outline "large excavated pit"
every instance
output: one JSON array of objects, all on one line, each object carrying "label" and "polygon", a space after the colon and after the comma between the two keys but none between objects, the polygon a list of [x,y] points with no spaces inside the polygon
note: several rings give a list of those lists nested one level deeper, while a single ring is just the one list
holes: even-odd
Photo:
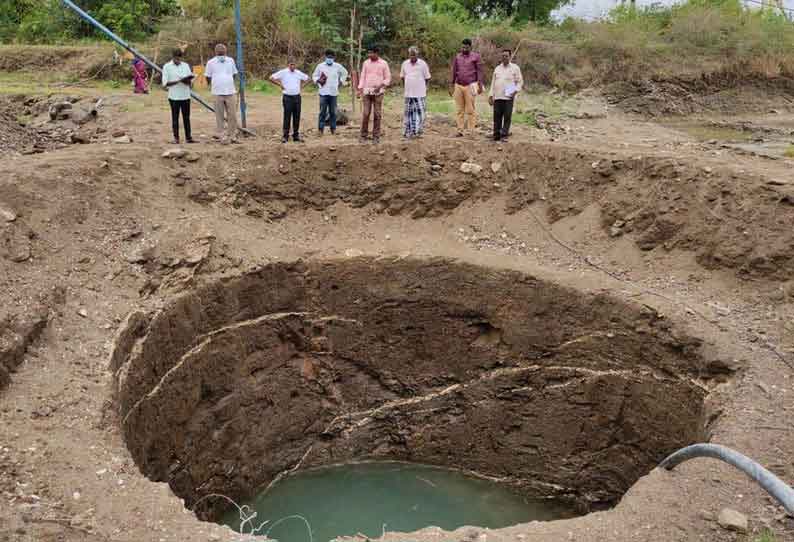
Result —
[{"label": "large excavated pit", "polygon": [[[704,357],[699,340],[683,333],[652,309],[603,294],[584,292],[520,273],[440,260],[358,258],[341,261],[275,264],[206,286],[172,300],[156,314],[132,313],[119,333],[111,361],[117,404],[126,442],[140,470],[152,480],[166,481],[189,508],[206,495],[216,493],[238,500],[251,496],[282,476],[300,469],[360,460],[398,460],[463,469],[500,481],[529,496],[570,499],[585,511],[613,504],[642,476],[649,472],[667,453],[704,438],[704,401],[710,380],[728,371],[722,363]],[[221,502],[204,500],[196,510],[201,519],[218,519]]]}]

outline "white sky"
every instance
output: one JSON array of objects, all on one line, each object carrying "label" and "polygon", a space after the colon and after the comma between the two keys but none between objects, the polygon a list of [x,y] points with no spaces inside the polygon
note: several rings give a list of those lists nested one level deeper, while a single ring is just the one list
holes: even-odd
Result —
[{"label": "white sky", "polygon": [[[571,16],[588,19],[592,19],[600,17],[608,13],[611,8],[619,4],[621,0],[573,0],[572,3],[555,12],[555,18],[560,19]],[[649,6],[655,4],[671,5],[677,0],[636,0],[636,5],[641,6]],[[794,0],[784,0],[784,5],[789,8],[794,9]]]}]

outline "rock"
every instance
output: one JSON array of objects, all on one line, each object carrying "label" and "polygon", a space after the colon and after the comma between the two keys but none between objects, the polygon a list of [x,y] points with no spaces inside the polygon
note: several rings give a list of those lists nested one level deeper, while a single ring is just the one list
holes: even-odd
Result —
[{"label": "rock", "polygon": [[431,170],[436,171],[441,171],[443,168],[443,166],[439,164],[434,164],[431,166]]},{"label": "rock", "polygon": [[185,157],[188,155],[188,151],[184,149],[180,148],[176,148],[165,151],[161,156],[162,158],[167,159],[180,159]]},{"label": "rock", "polygon": [[129,136],[125,135],[123,136],[117,137],[113,139],[113,143],[118,144],[128,144],[132,143],[132,139]]},{"label": "rock", "polygon": [[11,209],[1,204],[0,205],[0,219],[6,222],[14,222],[17,218],[17,213]]},{"label": "rock", "polygon": [[84,318],[87,318],[88,314],[88,312],[84,309],[79,309],[77,312],[78,315]]},{"label": "rock", "polygon": [[461,163],[460,170],[461,172],[473,175],[477,175],[481,172],[483,168],[479,165],[475,163],[467,162]]},{"label": "rock", "polygon": [[748,533],[748,520],[746,516],[730,508],[725,508],[719,513],[718,520],[718,524],[723,528],[727,530],[743,533]]},{"label": "rock", "polygon": [[90,138],[88,135],[79,133],[74,133],[70,135],[71,143],[76,144],[86,144],[90,143]]},{"label": "rock", "polygon": [[493,162],[491,165],[491,169],[494,174],[498,173],[502,168],[502,163],[500,162]]},{"label": "rock", "polygon": [[126,135],[126,132],[123,130],[116,130],[111,133],[113,138],[117,138],[122,137]]},{"label": "rock", "polygon": [[363,255],[362,251],[358,249],[351,248],[346,250],[345,251],[345,256],[349,258],[354,258],[359,257]]},{"label": "rock", "polygon": [[186,157],[185,158],[186,161],[192,163],[196,162],[200,160],[200,155],[199,155],[195,153],[188,153]]},{"label": "rock", "polygon": [[708,302],[707,305],[714,309],[716,313],[720,316],[725,317],[730,316],[732,312],[729,308],[717,302]]},{"label": "rock", "polygon": [[189,243],[185,250],[185,256],[184,260],[187,265],[196,265],[208,258],[211,250],[211,239],[205,238]]},{"label": "rock", "polygon": [[5,229],[0,236],[0,255],[13,262],[18,263],[24,262],[31,258],[30,238],[20,228],[10,227]]},{"label": "rock", "polygon": [[140,263],[144,263],[153,259],[156,257],[156,247],[157,246],[153,245],[139,247],[134,250],[125,257],[126,261],[133,264]]}]

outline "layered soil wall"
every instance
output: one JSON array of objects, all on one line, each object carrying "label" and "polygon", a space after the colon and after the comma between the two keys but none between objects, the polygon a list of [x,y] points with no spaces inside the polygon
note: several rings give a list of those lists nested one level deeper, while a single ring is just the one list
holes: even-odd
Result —
[{"label": "layered soil wall", "polygon": [[[220,493],[239,500],[297,469],[364,459],[393,459],[460,468],[509,483],[528,495],[571,498],[585,509],[611,504],[666,454],[703,437],[704,403],[709,381],[728,372],[723,362],[704,358],[699,340],[683,333],[649,307],[630,305],[606,295],[580,292],[524,274],[438,260],[361,260],[276,264],[207,286],[173,300],[156,315],[132,314],[119,332],[111,361],[124,437],[140,470],[153,480],[168,482],[189,508],[207,494]],[[206,500],[198,515],[211,518],[220,511]]]}]

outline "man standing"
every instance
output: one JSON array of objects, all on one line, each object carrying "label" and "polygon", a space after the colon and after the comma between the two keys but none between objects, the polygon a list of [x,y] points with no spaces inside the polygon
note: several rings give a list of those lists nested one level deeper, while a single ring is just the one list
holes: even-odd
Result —
[{"label": "man standing", "polygon": [[466,130],[473,131],[476,127],[477,116],[476,111],[476,95],[483,93],[483,84],[482,61],[479,53],[471,51],[472,43],[468,38],[463,40],[461,50],[452,61],[449,94],[454,97],[456,107],[458,136],[463,136]]},{"label": "man standing", "polygon": [[361,131],[361,141],[367,141],[369,134],[369,117],[373,116],[373,123],[372,135],[375,143],[379,143],[381,131],[382,108],[385,90],[391,84],[391,73],[387,62],[379,57],[379,48],[374,46],[368,49],[368,59],[363,63],[358,86],[358,95],[363,101],[363,108]]},{"label": "man standing", "polygon": [[218,44],[215,48],[216,56],[208,62],[205,71],[205,76],[211,87],[211,91],[215,98],[216,125],[218,138],[223,138],[225,124],[228,138],[233,143],[237,143],[236,88],[234,78],[238,73],[234,60],[226,55],[227,50],[225,44]]},{"label": "man standing", "polygon": [[187,63],[182,61],[183,52],[179,49],[175,49],[172,54],[172,60],[163,66],[162,77],[163,86],[168,89],[168,98],[171,109],[173,140],[173,144],[179,144],[180,140],[179,131],[179,117],[181,111],[184,127],[186,143],[194,143],[191,133],[190,117],[191,95],[191,86],[194,76],[190,67]]},{"label": "man standing", "polygon": [[335,53],[331,50],[326,50],[324,60],[315,68],[312,79],[319,89],[319,131],[322,136],[327,123],[330,128],[331,134],[335,135],[337,126],[337,106],[339,87],[344,85],[348,77],[348,72],[343,66],[335,61]]},{"label": "man standing", "polygon": [[289,60],[288,67],[273,74],[270,78],[272,82],[282,88],[283,114],[283,132],[282,143],[288,142],[290,131],[290,121],[292,124],[292,129],[293,139],[296,143],[301,141],[299,133],[301,110],[301,90],[309,79],[308,75],[296,69],[296,65],[293,60]]},{"label": "man standing", "polygon": [[429,68],[426,62],[418,57],[419,52],[417,47],[413,46],[408,49],[409,59],[403,62],[401,69],[400,76],[404,80],[405,98],[404,125],[404,138],[410,138],[422,136],[426,110],[427,84],[431,78]]},{"label": "man standing", "polygon": [[493,116],[494,122],[493,137],[494,141],[506,140],[509,136],[514,102],[515,98],[523,85],[523,78],[519,66],[511,62],[512,52],[509,48],[502,51],[502,59],[500,64],[495,67],[489,95],[489,103],[493,108]]}]

